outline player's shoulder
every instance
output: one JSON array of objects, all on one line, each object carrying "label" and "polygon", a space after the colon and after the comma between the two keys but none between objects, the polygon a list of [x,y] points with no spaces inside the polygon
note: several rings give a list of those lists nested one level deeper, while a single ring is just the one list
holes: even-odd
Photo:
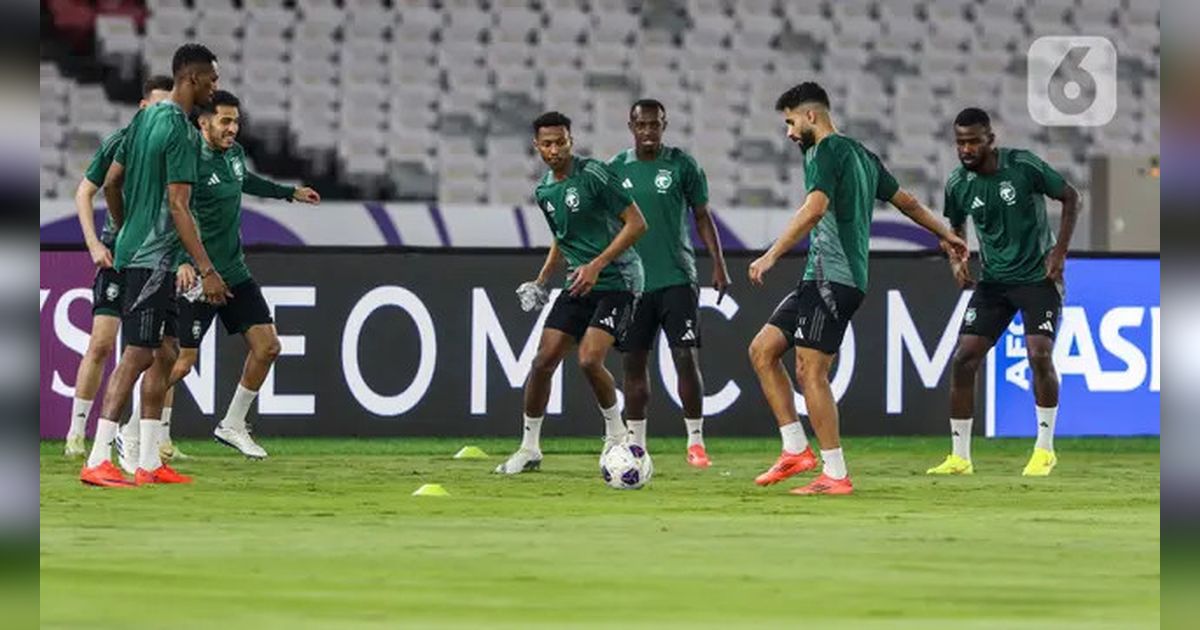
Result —
[{"label": "player's shoulder", "polygon": [[615,170],[620,168],[631,161],[637,159],[633,154],[632,149],[627,148],[616,153],[605,162],[608,167]]},{"label": "player's shoulder", "polygon": [[613,173],[609,166],[603,161],[594,158],[584,157],[578,157],[577,168],[579,173],[597,180],[605,184],[609,183],[613,178]]},{"label": "player's shoulder", "polygon": [[952,192],[962,183],[966,180],[966,169],[960,165],[953,170],[947,179],[945,187],[946,192]]},{"label": "player's shoulder", "polygon": [[664,146],[663,151],[664,156],[668,161],[681,163],[690,167],[697,168],[698,164],[695,158],[686,150],[680,147],[674,146]]},{"label": "player's shoulder", "polygon": [[1006,164],[1025,164],[1035,166],[1039,166],[1043,161],[1037,154],[1030,150],[1022,148],[1008,147],[1001,147],[998,149],[1000,156],[1000,162]]},{"label": "player's shoulder", "polygon": [[116,147],[120,145],[126,135],[128,130],[128,126],[117,129],[103,138],[100,145],[101,151],[107,153],[116,149]]}]

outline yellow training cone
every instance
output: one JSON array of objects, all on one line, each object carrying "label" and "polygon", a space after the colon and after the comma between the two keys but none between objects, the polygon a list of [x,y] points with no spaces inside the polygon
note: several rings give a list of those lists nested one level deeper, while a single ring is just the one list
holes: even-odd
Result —
[{"label": "yellow training cone", "polygon": [[450,496],[448,492],[439,484],[424,484],[411,494],[414,496],[430,496],[443,497]]},{"label": "yellow training cone", "polygon": [[489,456],[483,450],[475,446],[463,446],[453,457],[456,459],[485,459]]}]

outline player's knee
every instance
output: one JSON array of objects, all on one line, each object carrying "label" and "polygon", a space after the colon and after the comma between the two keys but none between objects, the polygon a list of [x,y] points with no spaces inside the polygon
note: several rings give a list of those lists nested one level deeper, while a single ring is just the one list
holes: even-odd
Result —
[{"label": "player's knee", "polygon": [[282,349],[280,340],[276,337],[272,337],[270,341],[265,346],[263,350],[263,357],[266,362],[274,362],[280,354]]},{"label": "player's knee", "polygon": [[531,373],[547,377],[551,376],[555,369],[557,369],[557,362],[552,355],[539,353],[535,357],[531,364]]},{"label": "player's knee", "polygon": [[686,373],[691,374],[696,370],[696,365],[691,348],[672,348],[671,351],[674,364],[678,373],[682,374]]},{"label": "player's knee", "polygon": [[605,369],[604,364],[604,357],[603,353],[591,351],[581,351],[579,355],[579,364],[581,369],[588,374],[596,373]]},{"label": "player's knee", "polygon": [[1054,373],[1054,367],[1052,355],[1052,347],[1046,347],[1040,346],[1030,346],[1028,350],[1028,356],[1031,369],[1036,373],[1045,374]]},{"label": "player's knee", "polygon": [[115,339],[101,338],[93,337],[89,342],[86,352],[86,359],[96,363],[102,363],[108,360],[112,355],[115,350]]},{"label": "player's knee", "polygon": [[827,382],[828,376],[828,370],[826,366],[815,362],[805,361],[798,364],[796,371],[796,376],[797,380],[806,389],[810,389],[814,386],[819,386]]},{"label": "player's knee", "polygon": [[776,358],[772,354],[768,345],[757,338],[751,344],[748,351],[749,357],[752,364],[756,370],[769,369]]},{"label": "player's knee", "polygon": [[953,368],[955,375],[973,379],[977,369],[982,359],[982,355],[965,348],[959,348],[955,353],[953,360]]},{"label": "player's knee", "polygon": [[174,364],[172,372],[173,376],[180,375],[181,378],[192,370],[198,358],[198,352],[194,349],[183,349],[179,354]]}]

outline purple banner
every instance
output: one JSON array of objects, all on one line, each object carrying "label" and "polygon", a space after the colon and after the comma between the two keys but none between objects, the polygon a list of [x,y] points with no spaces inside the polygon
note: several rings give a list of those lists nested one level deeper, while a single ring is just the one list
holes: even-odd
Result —
[{"label": "purple banner", "polygon": [[[96,272],[87,252],[40,252],[40,434],[42,438],[64,438],[69,425],[76,373],[86,348],[91,327],[92,283]],[[98,413],[100,404],[95,404],[92,417]],[[94,421],[89,421],[89,428],[94,427]],[[111,360],[106,372],[111,372]]]}]

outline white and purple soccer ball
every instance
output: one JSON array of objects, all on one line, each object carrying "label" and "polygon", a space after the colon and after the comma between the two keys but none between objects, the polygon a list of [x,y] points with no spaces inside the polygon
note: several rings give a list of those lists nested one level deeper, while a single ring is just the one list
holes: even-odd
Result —
[{"label": "white and purple soccer ball", "polygon": [[616,489],[639,489],[649,482],[653,474],[653,464],[649,453],[641,446],[634,444],[621,444],[611,448],[603,456],[601,460],[601,474],[607,486]]}]

